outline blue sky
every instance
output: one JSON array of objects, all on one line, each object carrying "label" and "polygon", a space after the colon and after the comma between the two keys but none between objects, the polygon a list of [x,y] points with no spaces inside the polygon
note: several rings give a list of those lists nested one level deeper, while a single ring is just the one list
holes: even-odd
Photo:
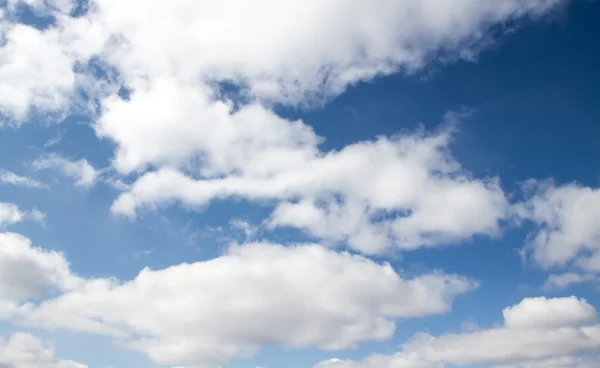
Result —
[{"label": "blue sky", "polygon": [[226,2],[89,0],[86,4],[73,1],[8,0],[0,4],[0,359],[0,367],[64,368],[185,367],[263,368],[599,367],[600,327],[595,320],[600,276],[600,113],[598,1],[531,0],[491,3],[483,0],[445,1],[349,2]]}]

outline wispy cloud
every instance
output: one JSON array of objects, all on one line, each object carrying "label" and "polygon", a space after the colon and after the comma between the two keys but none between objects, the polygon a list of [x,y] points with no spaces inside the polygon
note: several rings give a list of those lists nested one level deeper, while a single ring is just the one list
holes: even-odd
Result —
[{"label": "wispy cloud", "polygon": [[28,177],[22,176],[8,170],[0,169],[0,183],[22,186],[33,188],[46,188],[47,186],[39,181]]},{"label": "wispy cloud", "polygon": [[41,212],[36,209],[29,211],[23,211],[17,206],[11,203],[0,202],[0,227],[15,224],[24,221],[28,220],[32,221],[37,222],[42,225],[45,225],[46,214]]},{"label": "wispy cloud", "polygon": [[48,148],[57,145],[61,141],[63,137],[63,133],[62,132],[58,132],[56,135],[46,141],[44,145],[44,148]]},{"label": "wispy cloud", "polygon": [[51,154],[34,161],[33,166],[35,170],[50,169],[54,169],[60,171],[62,174],[75,180],[75,185],[83,189],[89,189],[95,184],[101,172],[97,170],[85,159],[74,161],[55,154]]}]

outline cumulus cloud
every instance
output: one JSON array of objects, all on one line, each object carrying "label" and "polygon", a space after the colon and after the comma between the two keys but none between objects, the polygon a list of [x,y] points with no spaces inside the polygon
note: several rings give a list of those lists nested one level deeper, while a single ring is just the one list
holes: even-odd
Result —
[{"label": "cumulus cloud", "polygon": [[[76,286],[80,280],[70,272],[68,262],[62,254],[57,252],[44,250],[40,248],[33,247],[29,239],[18,233],[0,233],[0,304],[11,305],[44,296],[50,296],[55,292],[67,290]],[[0,317],[3,309],[0,305]]]},{"label": "cumulus cloud", "polygon": [[64,175],[73,179],[76,186],[85,189],[92,187],[96,182],[99,176],[100,172],[95,169],[86,159],[82,159],[75,161],[65,158],[55,154],[51,154],[38,159],[33,162],[33,166],[35,170],[52,169],[58,170]]},{"label": "cumulus cloud", "polygon": [[[449,148],[452,132],[415,133],[358,142],[327,152],[320,147],[323,141],[306,122],[288,120],[275,113],[274,106],[323,103],[356,83],[401,71],[411,74],[432,63],[460,58],[473,59],[490,40],[491,28],[543,16],[569,2],[565,0],[504,0],[413,1],[311,0],[299,1],[91,0],[86,14],[70,17],[73,1],[9,0],[10,7],[22,2],[56,19],[46,30],[1,19],[0,114],[6,120],[20,125],[34,112],[64,114],[72,107],[79,88],[86,89],[95,134],[115,144],[113,167],[120,175],[136,175],[133,185],[116,185],[125,192],[113,203],[112,212],[134,217],[138,211],[179,202],[198,209],[215,199],[234,198],[271,201],[276,207],[264,224],[272,228],[294,226],[327,243],[346,243],[355,250],[373,255],[395,246],[406,249],[459,242],[477,235],[496,236],[509,208],[498,178],[475,178],[452,157]],[[99,279],[85,280],[73,276],[63,255],[32,247],[28,240],[12,233],[1,235],[2,267],[0,316],[9,314],[27,326],[54,327],[115,336],[128,347],[145,352],[158,364],[211,368],[251,354],[265,346],[343,349],[368,340],[383,340],[392,337],[397,319],[447,312],[456,296],[477,286],[472,280],[436,272],[405,279],[390,266],[318,245],[280,246],[261,242],[231,247],[223,256],[207,261],[178,265],[160,270],[143,269],[134,280]],[[445,362],[463,364],[552,358],[552,354],[570,355],[598,349],[598,327],[592,326],[590,305],[580,300],[528,300],[507,310],[505,327],[438,337],[420,335],[394,357],[378,356],[365,360],[367,367],[440,367]],[[51,154],[34,162],[35,169],[56,169],[83,188],[94,186],[100,174],[86,159],[75,161]],[[547,221],[537,216],[536,203],[530,202],[519,209],[520,215],[544,227]],[[37,303],[29,301],[51,286],[64,294]],[[355,368],[364,363],[332,361],[325,364]],[[533,310],[541,314],[527,323],[518,321]],[[551,263],[561,256],[534,256]],[[547,322],[552,312],[560,317],[554,324]],[[8,212],[6,223],[15,218],[14,212]],[[128,96],[114,92],[122,87]],[[585,241],[596,240],[593,232]],[[99,77],[90,72],[97,66]]]},{"label": "cumulus cloud", "polygon": [[[407,249],[448,243],[468,239],[475,234],[492,235],[499,234],[499,222],[507,213],[508,205],[503,192],[496,179],[473,179],[450,154],[447,147],[452,135],[446,130],[436,134],[418,133],[350,145],[337,152],[320,153],[314,145],[305,144],[282,151],[280,146],[272,150],[242,149],[238,156],[248,161],[236,167],[237,174],[216,178],[194,178],[174,169],[163,169],[145,174],[114,202],[112,210],[116,213],[134,216],[138,207],[153,207],[178,200],[189,206],[200,207],[217,198],[241,197],[256,200],[275,200],[279,203],[266,224],[271,227],[290,226],[300,228],[317,237],[332,242],[346,242],[353,248],[366,253],[376,253],[395,246]],[[237,154],[236,148],[231,148],[228,154]],[[289,137],[299,136],[290,131]],[[318,141],[311,137],[310,142]],[[220,158],[228,156],[214,155]]]},{"label": "cumulus cloud", "polygon": [[25,212],[21,210],[15,205],[10,203],[6,203],[0,202],[0,227],[17,223],[22,221],[29,220],[37,222],[44,224],[46,215],[38,210],[36,209],[31,211]]},{"label": "cumulus cloud", "polygon": [[[33,0],[9,0],[6,9],[8,13],[0,14],[0,31],[3,41],[0,47],[0,117],[0,127],[7,124],[18,125],[29,120],[31,113],[41,114],[44,120],[60,120],[69,110],[72,104],[79,101],[76,91],[83,90],[91,91],[104,84],[104,81],[95,81],[81,65],[86,65],[94,53],[98,52],[105,41],[106,34],[97,26],[82,18],[73,18],[68,15],[76,2],[69,0],[53,0],[49,1]],[[43,29],[38,29],[33,26],[12,22],[15,13],[21,5],[28,5],[37,15],[56,18],[53,26]]]},{"label": "cumulus cloud", "polygon": [[197,367],[216,367],[237,358],[251,355],[264,346],[290,347],[295,348],[313,346],[334,350],[348,348],[367,340],[383,340],[393,337],[396,319],[417,317],[448,312],[455,297],[476,287],[477,283],[461,277],[436,272],[405,279],[388,264],[379,264],[359,256],[332,251],[319,245],[300,245],[288,247],[264,243],[231,246],[225,255],[215,259],[191,264],[183,264],[160,270],[143,269],[134,280],[123,282],[106,279],[88,280],[85,285],[22,311],[18,319],[27,326],[60,328],[116,336],[130,348],[146,352],[157,364]]},{"label": "cumulus cloud", "polygon": [[520,304],[503,309],[503,313],[505,326],[512,329],[548,328],[553,329],[568,326],[579,326],[594,322],[597,318],[595,308],[583,300],[578,299],[573,296],[569,298],[561,298],[549,299],[542,297],[524,299]]},{"label": "cumulus cloud", "polygon": [[[32,106],[39,110],[63,111],[81,77],[90,85],[113,83],[130,91],[128,98],[91,86],[92,98],[100,108],[93,125],[97,135],[115,142],[114,168],[122,175],[157,168],[143,176],[114,203],[113,212],[134,216],[138,207],[152,207],[178,200],[189,206],[200,206],[217,197],[238,197],[275,200],[279,203],[268,225],[297,227],[325,242],[344,243],[365,253],[378,253],[395,246],[411,248],[458,242],[476,235],[497,235],[499,221],[506,215],[506,200],[496,178],[474,178],[449,156],[447,131],[436,135],[416,134],[356,143],[329,153],[318,148],[322,139],[305,122],[285,120],[274,112],[272,104],[302,104],[322,101],[343,92],[349,85],[381,75],[419,70],[434,60],[473,57],[489,42],[489,31],[495,26],[543,16],[565,4],[568,0],[513,0],[509,1],[461,0],[448,5],[447,1],[323,1],[313,0],[281,3],[275,0],[262,0],[253,4],[240,0],[204,2],[181,0],[175,2],[92,0],[86,13],[76,18],[64,14],[70,3],[44,2],[56,19],[55,25],[43,31],[24,25],[10,25],[3,51],[10,56],[2,67],[14,78],[4,83],[9,103],[3,109],[17,120],[23,118]],[[84,188],[93,185],[96,174],[86,161],[68,162],[58,156],[37,161],[37,167],[58,167]],[[109,82],[92,78],[85,66],[92,58],[111,77]],[[23,34],[33,41],[26,47],[18,40]],[[224,82],[239,92],[232,96]],[[25,62],[11,59],[23,54]],[[10,70],[22,68],[20,75]]]},{"label": "cumulus cloud", "polygon": [[46,187],[46,185],[34,179],[27,177],[21,176],[13,172],[2,169],[0,169],[0,183],[15,185],[27,187],[32,188],[42,188]]},{"label": "cumulus cloud", "polygon": [[0,367],[5,368],[88,368],[87,365],[81,364],[68,360],[60,360],[55,357],[55,350],[49,345],[44,343],[34,336],[27,333],[15,333],[7,340],[0,339]]},{"label": "cumulus cloud", "polygon": [[317,364],[316,368],[332,367],[336,368],[415,367],[444,367],[444,363],[456,366],[481,365],[511,367],[594,367],[598,365],[598,360],[576,358],[582,354],[597,352],[600,348],[600,325],[596,324],[596,310],[584,300],[574,297],[546,299],[548,298],[525,298],[521,303],[504,309],[504,325],[487,329],[480,329],[458,334],[447,334],[436,337],[423,333],[419,333],[403,346],[402,351],[395,355],[374,355],[361,362],[345,361],[334,359]]},{"label": "cumulus cloud", "polygon": [[60,33],[55,29],[41,31],[29,26],[18,24],[1,24],[3,38],[6,42],[0,49],[0,111],[6,116],[17,122],[24,120],[32,107],[51,112],[57,111],[65,108],[68,103],[69,95],[75,83],[75,76],[72,69],[71,61],[61,48],[59,42]]},{"label": "cumulus cloud", "polygon": [[532,222],[538,227],[530,236],[528,246],[534,262],[544,268],[561,267],[572,265],[589,272],[600,272],[600,225],[597,220],[600,216],[600,190],[573,184],[558,186],[551,182],[542,182],[530,181],[527,185],[530,198],[525,202],[516,206],[517,213],[523,218]]},{"label": "cumulus cloud", "polygon": [[461,334],[449,334],[435,337],[424,334],[418,335],[410,342],[404,345],[404,351],[417,353],[425,359],[460,365],[485,364],[496,364],[545,359],[561,356],[568,356],[595,352],[600,349],[600,325],[590,324],[595,316],[595,310],[585,301],[573,297],[552,299],[538,298],[527,298],[517,305],[503,310],[505,320],[504,326]]},{"label": "cumulus cloud", "polygon": [[207,2],[184,0],[166,3],[158,0],[144,1],[91,0],[86,14],[76,18],[69,16],[76,2],[69,0],[9,0],[8,12],[19,4],[26,4],[39,14],[55,16],[55,24],[44,31],[23,24],[1,23],[5,41],[0,48],[3,62],[0,66],[0,96],[2,113],[22,122],[31,108],[48,112],[66,110],[81,76],[89,76],[77,66],[86,63],[94,57],[115,68],[121,74],[121,82],[136,90],[144,90],[146,81],[154,82],[163,77],[172,78],[177,82],[192,81],[198,86],[228,81],[239,87],[244,95],[268,103],[305,103],[337,95],[354,83],[399,71],[411,72],[422,68],[432,60],[472,59],[491,39],[489,30],[497,25],[541,17],[568,0],[515,0],[499,2],[480,0],[462,0],[451,3],[435,0],[415,3],[411,1],[336,1],[324,3],[316,0],[282,3],[275,0],[263,0],[250,4],[242,0]]}]

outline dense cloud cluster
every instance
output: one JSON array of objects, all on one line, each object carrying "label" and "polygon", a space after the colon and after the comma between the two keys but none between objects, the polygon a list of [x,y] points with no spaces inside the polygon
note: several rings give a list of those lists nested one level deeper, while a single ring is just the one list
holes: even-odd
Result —
[{"label": "dense cloud cluster", "polygon": [[[571,269],[548,278],[547,290],[599,279],[600,267],[600,190],[575,184],[561,186],[533,179],[523,186],[524,199],[515,201],[501,188],[499,176],[475,177],[451,154],[452,137],[464,114],[448,113],[437,131],[420,130],[355,142],[336,149],[324,149],[324,138],[307,122],[278,115],[276,107],[321,106],[357,83],[396,73],[416,73],[433,64],[475,59],[509,23],[512,27],[547,16],[567,4],[568,0],[396,0],[313,0],[291,1],[267,0],[127,0],[8,0],[0,11],[0,127],[10,129],[37,122],[57,122],[72,114],[85,114],[96,137],[110,143],[114,151],[108,167],[96,168],[85,158],[46,153],[29,163],[32,171],[51,170],[71,179],[77,188],[90,190],[101,181],[120,191],[111,205],[112,214],[134,220],[139,214],[174,204],[199,211],[215,200],[238,199],[273,204],[260,226],[268,231],[288,227],[299,229],[316,242],[280,245],[266,239],[231,245],[216,258],[157,269],[145,268],[131,279],[81,277],[73,272],[65,254],[34,246],[25,236],[9,232],[0,233],[0,318],[22,328],[46,328],[107,336],[128,349],[144,352],[155,363],[169,366],[214,368],[257,353],[262,347],[317,348],[333,351],[394,337],[397,320],[449,313],[455,298],[479,287],[479,281],[439,270],[412,275],[366,257],[460,243],[476,236],[500,237],[505,222],[534,226],[523,255],[541,269]],[[503,311],[503,325],[440,337],[418,332],[396,355],[372,355],[361,361],[332,359],[315,364],[315,368],[438,368],[479,364],[507,368],[591,368],[600,366],[598,360],[580,355],[600,351],[600,331],[594,306],[575,296],[559,298],[527,298]],[[17,333],[0,342],[0,368],[86,368],[80,364],[55,358],[53,349],[30,334]],[[44,223],[45,214],[35,209],[25,211],[11,203],[0,203],[0,228],[28,220]],[[0,168],[0,184],[48,190],[46,183]],[[22,7],[51,22],[46,28],[17,21]],[[257,233],[239,224],[248,235]]]}]

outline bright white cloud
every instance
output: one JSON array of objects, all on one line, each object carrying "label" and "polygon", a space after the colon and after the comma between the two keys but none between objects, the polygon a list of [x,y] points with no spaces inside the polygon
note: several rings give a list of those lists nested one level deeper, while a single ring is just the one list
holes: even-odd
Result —
[{"label": "bright white cloud", "polygon": [[122,2],[115,0],[97,0],[91,18],[104,25],[111,34],[122,36],[123,48],[110,50],[109,60],[118,66],[126,82],[137,88],[143,77],[175,75],[180,81],[195,77],[210,81],[230,80],[247,88],[250,95],[269,100],[297,102],[316,96],[340,93],[350,84],[401,69],[412,70],[422,67],[429,57],[441,50],[456,56],[472,56],[489,27],[508,20],[540,16],[564,2],[557,0],[513,0],[499,3],[479,0],[461,0],[449,5],[445,1],[434,0],[416,3],[409,1],[331,1],[326,3],[314,0],[281,3],[275,0],[262,0],[249,3],[243,0],[205,1],[180,0],[167,3],[158,0]]},{"label": "bright white cloud", "polygon": [[58,112],[66,110],[83,75],[75,65],[89,61],[94,56],[118,70],[127,86],[138,91],[147,90],[146,82],[153,84],[161,78],[170,76],[177,83],[191,81],[197,87],[227,81],[239,86],[247,96],[269,102],[304,103],[339,94],[354,83],[401,70],[409,72],[419,69],[442,54],[445,60],[456,58],[472,59],[489,41],[488,30],[493,26],[507,22],[539,17],[569,1],[565,0],[512,0],[508,1],[462,0],[449,4],[443,0],[413,1],[323,1],[311,0],[282,3],[276,0],[261,0],[250,3],[242,0],[210,1],[177,0],[173,2],[100,0],[90,1],[89,12],[78,19],[67,16],[74,6],[73,0],[9,0],[9,12],[18,3],[28,4],[37,12],[54,15],[57,23],[43,32],[22,24],[1,23],[5,42],[0,49],[0,99],[2,112],[18,121],[24,120],[31,108],[47,112]]},{"label": "bright white cloud", "polygon": [[6,203],[0,202],[0,227],[17,223],[22,221],[29,220],[41,223],[42,224],[44,223],[46,215],[38,210],[36,209],[31,211],[25,212],[21,210],[15,205],[10,203]]},{"label": "bright white cloud", "polygon": [[17,122],[24,120],[31,107],[50,112],[55,112],[65,108],[69,101],[69,95],[75,83],[75,75],[72,70],[72,62],[60,47],[59,41],[60,35],[58,31],[54,29],[43,31],[27,26],[19,24],[8,24],[1,23],[0,28],[3,38],[6,42],[0,49],[0,112]]},{"label": "bright white cloud", "polygon": [[[468,239],[475,234],[494,235],[499,233],[499,222],[507,213],[508,205],[503,192],[496,179],[482,180],[473,179],[451,156],[447,148],[451,134],[446,131],[435,135],[420,133],[353,144],[338,152],[318,153],[317,147],[289,149],[287,156],[278,150],[250,150],[257,155],[248,155],[245,149],[238,157],[255,158],[236,169],[240,174],[217,178],[195,179],[173,169],[165,169],[145,174],[113,204],[112,212],[134,216],[138,207],[153,207],[178,200],[188,206],[200,207],[217,198],[242,197],[255,200],[272,199],[280,201],[267,224],[271,227],[294,226],[322,239],[333,242],[347,242],[353,248],[366,253],[377,253],[394,246],[405,248],[442,244]],[[391,212],[402,213],[390,215],[391,219],[381,220],[377,217]],[[298,136],[290,131],[289,136]]]},{"label": "bright white cloud", "polygon": [[[285,120],[271,110],[271,103],[302,104],[337,95],[356,82],[399,71],[418,71],[433,59],[471,58],[477,54],[490,28],[506,22],[540,17],[564,4],[568,0],[512,0],[508,1],[462,0],[449,4],[445,1],[314,1],[281,2],[276,0],[177,1],[148,1],[92,0],[87,14],[76,19],[56,12],[56,25],[42,32],[20,24],[20,32],[41,38],[52,52],[34,45],[26,63],[6,59],[5,68],[23,67],[23,84],[15,73],[6,91],[17,90],[23,96],[4,109],[21,119],[31,106],[48,111],[63,110],[73,88],[85,84],[101,107],[94,125],[97,135],[116,142],[114,166],[122,175],[156,166],[159,170],[145,175],[114,203],[113,211],[133,216],[139,206],[151,207],[178,200],[190,206],[201,206],[214,198],[236,196],[254,199],[274,199],[280,203],[269,222],[270,226],[295,226],[327,242],[344,242],[365,253],[377,253],[394,246],[409,248],[459,242],[477,235],[498,235],[498,223],[505,215],[507,204],[497,179],[473,179],[447,153],[448,133],[431,136],[419,135],[357,143],[333,152],[324,152],[317,147],[321,140],[305,122]],[[74,71],[74,64],[84,64],[91,58],[120,75],[111,81],[132,91],[126,100],[98,85],[108,83]],[[96,172],[83,160],[76,166],[58,157],[37,161],[38,167],[59,167],[82,187],[92,186]],[[241,90],[241,97],[229,99],[220,82],[228,82]],[[388,212],[404,214],[385,221],[375,220]],[[2,51],[16,55],[9,41]],[[53,100],[39,98],[52,95]]]},{"label": "bright white cloud", "polygon": [[531,197],[525,202],[516,207],[517,213],[523,218],[534,222],[537,226],[537,230],[530,235],[529,246],[533,260],[539,265],[545,268],[556,267],[562,267],[573,264],[586,271],[595,272],[600,272],[600,224],[597,220],[600,216],[600,190],[573,184],[556,187],[552,182],[539,182],[531,181],[527,186]]},{"label": "bright white cloud", "polygon": [[0,169],[0,183],[2,183],[21,186],[33,188],[42,188],[46,187],[46,185],[34,179],[27,177],[21,176],[13,172],[2,169]]},{"label": "bright white cloud", "polygon": [[34,336],[26,333],[15,333],[7,340],[0,339],[0,367],[5,368],[89,368],[85,365],[68,360],[60,360],[55,357],[55,350],[49,345],[44,343]]},{"label": "bright white cloud", "polygon": [[391,368],[434,367],[443,367],[445,363],[457,366],[481,365],[509,367],[597,367],[598,361],[576,358],[578,355],[597,352],[600,348],[600,325],[595,324],[596,310],[584,300],[571,297],[550,299],[542,298],[525,298],[521,303],[504,309],[504,325],[487,329],[480,329],[458,334],[447,334],[436,337],[421,332],[403,346],[403,350],[395,355],[374,355],[361,362],[345,361],[335,359],[319,363],[315,368],[364,368],[387,367]]},{"label": "bright white cloud", "polygon": [[[96,134],[115,143],[114,167],[119,174],[139,173],[139,179],[130,186],[117,184],[125,192],[113,203],[112,212],[133,216],[140,210],[178,202],[190,207],[201,207],[216,199],[239,197],[274,201],[277,207],[265,223],[269,227],[294,226],[328,243],[344,242],[363,253],[377,253],[394,246],[406,249],[464,241],[478,234],[496,236],[509,207],[497,178],[473,178],[449,153],[450,132],[411,134],[360,142],[329,152],[320,149],[321,138],[305,122],[285,120],[273,111],[272,104],[312,104],[340,94],[351,84],[399,71],[414,72],[434,60],[476,57],[493,26],[543,16],[568,0],[482,0],[364,1],[360,0],[304,1],[91,0],[89,13],[76,19],[67,15],[74,2],[25,0],[38,11],[56,15],[56,24],[43,31],[2,20],[0,55],[0,113],[13,123],[25,122],[32,111],[63,115],[72,105],[79,87],[91,93],[91,106],[99,102],[100,110],[93,117]],[[62,255],[32,247],[28,240],[15,234],[0,235],[0,317],[11,313],[25,324],[115,335],[129,347],[145,352],[158,364],[213,367],[253,353],[263,346],[345,348],[367,340],[382,340],[391,337],[397,319],[447,312],[455,296],[476,287],[472,280],[436,272],[405,280],[389,266],[313,244],[289,247],[260,243],[233,247],[218,259],[156,270],[144,269],[134,280],[123,282],[114,279],[84,280],[72,275]],[[419,336],[394,357],[375,356],[362,363],[329,361],[327,367],[441,367],[444,362],[462,364],[550,358],[553,354],[570,355],[599,349],[599,327],[589,325],[593,309],[582,300],[527,300],[505,311],[505,327],[441,337]],[[531,219],[556,240],[535,237],[534,256],[539,263],[556,264],[577,258],[554,244],[567,240],[567,248],[592,249],[598,235],[588,227],[565,231],[567,225],[544,227],[555,204],[569,196],[531,201],[519,208],[521,217]],[[35,161],[35,169],[57,169],[84,189],[93,186],[100,173],[84,159],[75,162],[53,154]],[[81,69],[92,57],[107,70],[114,68],[118,75],[99,81]],[[65,294],[38,304],[19,305],[50,287],[62,290]],[[111,92],[122,85],[132,92],[126,100]],[[231,83],[241,94],[230,98],[222,82]],[[16,222],[16,212],[8,209],[5,222]],[[598,214],[586,206],[587,217]],[[548,323],[550,314],[559,319]],[[527,318],[533,311],[540,316]]]},{"label": "bright white cloud", "polygon": [[117,335],[130,348],[146,352],[157,364],[197,367],[215,367],[241,357],[250,355],[263,346],[294,347],[318,346],[325,349],[343,349],[368,340],[385,340],[393,335],[396,319],[416,317],[447,312],[455,296],[473,289],[477,284],[464,278],[438,273],[426,274],[406,280],[386,264],[379,264],[361,257],[332,251],[318,245],[302,245],[287,247],[262,243],[254,243],[240,246],[232,246],[225,255],[212,260],[175,266],[160,270],[144,269],[134,280],[123,282],[112,280],[90,280],[86,285],[21,313],[21,322],[29,326],[61,327],[79,331]]},{"label": "bright white cloud", "polygon": [[572,296],[568,298],[559,298],[549,299],[542,297],[525,299],[519,304],[504,309],[503,313],[505,326],[511,329],[524,329],[545,328],[554,329],[567,326],[581,326],[595,321],[597,317],[595,308],[585,301]]},{"label": "bright white cloud", "polygon": [[100,173],[85,159],[82,159],[75,161],[70,160],[55,154],[52,154],[36,160],[33,164],[34,169],[38,170],[49,169],[54,169],[75,180],[75,186],[86,189],[92,187],[96,182]]},{"label": "bright white cloud", "polygon": [[[494,364],[545,359],[560,356],[569,356],[578,354],[595,352],[600,349],[600,325],[582,325],[584,321],[591,322],[592,309],[585,301],[572,298],[561,298],[550,299],[540,298],[532,299],[526,298],[519,304],[504,310],[505,326],[461,334],[450,334],[434,337],[424,334],[419,335],[405,346],[403,351],[417,353],[425,359],[459,365],[482,364]],[[555,319],[550,318],[552,312]],[[525,322],[529,319],[534,322]]]}]

